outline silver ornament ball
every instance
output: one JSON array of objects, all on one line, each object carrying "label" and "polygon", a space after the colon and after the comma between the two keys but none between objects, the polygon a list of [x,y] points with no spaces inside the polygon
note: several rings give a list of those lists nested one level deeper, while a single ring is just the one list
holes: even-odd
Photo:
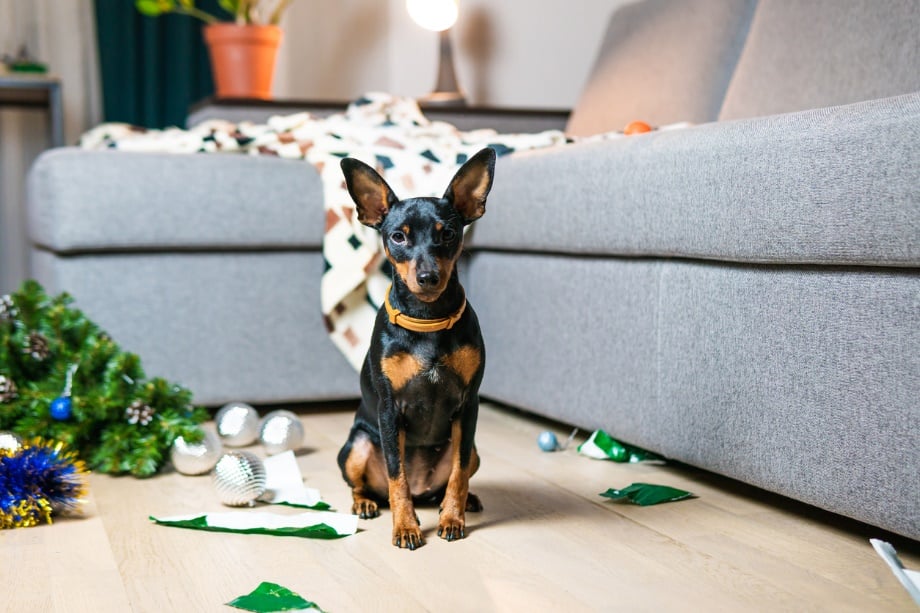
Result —
[{"label": "silver ornament ball", "polygon": [[215,424],[223,444],[232,447],[241,447],[251,444],[257,439],[259,431],[259,414],[252,406],[242,402],[231,402],[222,407],[215,416]]},{"label": "silver ornament ball", "polygon": [[277,410],[271,412],[264,417],[261,423],[259,438],[268,454],[273,455],[289,450],[297,450],[302,446],[304,438],[304,428],[298,416],[290,411],[282,410]]},{"label": "silver ornament ball", "polygon": [[213,480],[220,502],[229,506],[253,506],[256,500],[265,493],[266,485],[266,472],[262,460],[252,453],[243,451],[232,451],[223,454],[217,462],[213,471]]},{"label": "silver ornament ball", "polygon": [[181,436],[176,438],[170,450],[170,456],[172,464],[179,473],[186,475],[199,475],[207,473],[213,469],[222,453],[222,443],[216,434],[210,431],[203,431],[203,437],[199,442],[189,443]]},{"label": "silver ornament ball", "polygon": [[14,455],[16,453],[22,448],[23,444],[22,438],[18,435],[9,431],[0,431],[0,451],[7,451]]}]

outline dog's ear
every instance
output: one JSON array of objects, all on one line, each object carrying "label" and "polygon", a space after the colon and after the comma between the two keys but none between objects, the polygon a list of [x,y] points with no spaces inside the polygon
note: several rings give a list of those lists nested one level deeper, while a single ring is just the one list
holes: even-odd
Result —
[{"label": "dog's ear", "polygon": [[370,166],[354,158],[343,158],[340,164],[345,178],[347,189],[355,204],[359,221],[364,224],[377,230],[392,206],[398,199],[383,178]]},{"label": "dog's ear", "polygon": [[496,156],[494,149],[486,148],[473,155],[456,173],[446,191],[444,196],[464,218],[464,223],[468,224],[482,216],[485,211],[486,199],[492,186]]}]

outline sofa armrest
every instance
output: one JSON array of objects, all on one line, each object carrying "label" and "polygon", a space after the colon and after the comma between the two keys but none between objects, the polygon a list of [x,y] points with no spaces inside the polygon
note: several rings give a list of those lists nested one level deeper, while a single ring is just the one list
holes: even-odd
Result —
[{"label": "sofa armrest", "polygon": [[230,154],[196,155],[83,150],[76,148],[61,148],[44,153],[33,165],[28,176],[28,224],[31,243],[56,252],[115,250],[237,248],[320,248],[323,234],[322,182],[314,167],[305,161]]},{"label": "sofa armrest", "polygon": [[743,262],[857,265],[917,266],[920,259],[920,92],[913,94],[836,107],[743,120],[705,124],[682,130],[663,131],[614,140],[585,142],[558,148],[518,154],[499,160],[486,216],[475,228],[471,242],[473,248],[625,256],[656,256],[713,259]]}]

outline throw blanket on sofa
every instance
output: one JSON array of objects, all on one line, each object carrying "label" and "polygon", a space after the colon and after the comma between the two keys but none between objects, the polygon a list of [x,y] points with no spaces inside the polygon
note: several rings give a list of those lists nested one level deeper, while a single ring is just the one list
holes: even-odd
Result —
[{"label": "throw blanket on sofa", "polygon": [[369,94],[351,104],[345,113],[319,119],[307,113],[273,117],[265,124],[207,121],[191,129],[144,130],[124,124],[104,124],[84,134],[80,143],[83,148],[179,153],[234,152],[304,159],[313,164],[321,176],[324,188],[325,229],[323,251],[327,267],[322,279],[321,306],[331,338],[355,368],[359,370],[369,345],[375,317],[389,283],[388,266],[377,231],[359,224],[338,163],[345,156],[355,157],[376,168],[399,197],[442,195],[459,166],[471,155],[487,145],[499,154],[563,144],[567,141],[559,130],[533,134],[501,135],[492,130],[461,132],[448,123],[428,121],[413,100],[381,94]]}]

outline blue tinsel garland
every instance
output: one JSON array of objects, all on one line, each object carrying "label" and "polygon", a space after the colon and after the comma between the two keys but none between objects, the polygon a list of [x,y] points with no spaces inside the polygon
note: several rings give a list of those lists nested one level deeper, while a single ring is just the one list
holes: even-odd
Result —
[{"label": "blue tinsel garland", "polygon": [[86,467],[74,451],[67,450],[63,443],[38,439],[15,450],[0,450],[0,529],[35,526],[43,521],[51,524],[52,514],[71,512],[77,508],[86,492]]}]

